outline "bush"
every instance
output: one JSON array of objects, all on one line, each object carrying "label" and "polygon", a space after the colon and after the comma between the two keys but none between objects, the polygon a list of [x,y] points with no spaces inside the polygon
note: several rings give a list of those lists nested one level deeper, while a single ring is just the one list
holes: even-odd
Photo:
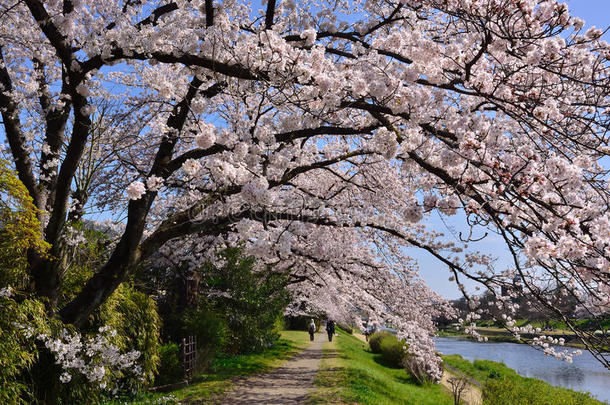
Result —
[{"label": "bush", "polygon": [[8,295],[4,296],[0,295],[0,404],[28,403],[33,399],[31,394],[32,390],[28,380],[23,378],[23,374],[34,364],[38,355],[34,339],[27,337],[27,332],[19,325],[27,325],[38,331],[49,333],[48,327],[51,323],[48,318],[43,304],[38,301],[28,299],[18,302]]},{"label": "bush", "polygon": [[310,320],[313,319],[316,326],[316,331],[320,331],[321,324],[321,320],[315,315],[310,315],[308,316],[285,316],[283,321],[284,329],[288,330],[307,331],[309,326]]},{"label": "bush", "polygon": [[220,314],[209,309],[196,309],[185,312],[183,319],[183,336],[194,335],[197,341],[198,362],[196,371],[202,371],[208,368],[211,364],[213,359],[223,351],[228,341],[230,332],[228,328],[226,319]]},{"label": "bush", "polygon": [[407,345],[405,341],[400,341],[393,335],[389,336],[384,336],[380,341],[380,349],[384,362],[389,366],[394,368],[398,368],[402,367],[403,363],[403,358],[406,356],[405,349],[402,348]]},{"label": "bush", "polygon": [[[117,333],[112,339],[114,344],[122,351],[136,350],[141,353],[137,361],[141,369],[141,375],[126,375],[120,376],[110,391],[120,391],[131,392],[138,391],[153,382],[159,362],[159,357],[158,353],[161,322],[155,301],[148,295],[138,290],[129,283],[124,281],[93,314],[79,332],[87,334],[94,334],[102,327],[108,327]],[[80,233],[83,237],[77,245],[69,247],[72,259],[63,278],[59,301],[60,307],[73,299],[88,279],[93,275],[96,268],[105,260],[107,253],[105,247],[109,240],[108,236],[101,232],[89,228],[82,222],[70,223],[70,230]]]},{"label": "bush", "polygon": [[487,378],[513,377],[517,377],[517,373],[510,369],[504,365],[493,361],[487,360],[474,360],[473,365],[477,370],[481,370],[485,373]]},{"label": "bush", "polygon": [[182,380],[184,376],[183,368],[180,359],[180,347],[175,343],[170,343],[160,347],[159,350],[160,364],[158,368],[158,373],[155,380],[155,385],[164,385],[174,383]]},{"label": "bush", "polygon": [[393,336],[393,334],[388,331],[381,331],[375,333],[370,336],[369,340],[369,344],[371,351],[372,352],[377,354],[381,353],[381,346],[380,346],[382,338],[389,336]]},{"label": "bush", "polygon": [[129,378],[123,378],[120,382],[121,389],[129,391],[137,391],[153,382],[159,362],[159,342],[160,320],[154,300],[149,296],[136,290],[123,282],[100,308],[99,314],[95,328],[106,326],[117,331],[116,335],[118,346],[125,351],[136,350],[141,352],[137,362],[142,367],[142,379],[133,376]]},{"label": "bush", "polygon": [[284,322],[287,330],[307,330],[309,322],[310,317],[300,316],[286,316]]},{"label": "bush", "polygon": [[38,217],[41,213],[36,207],[26,188],[19,179],[6,160],[0,159],[0,289],[10,286],[15,290],[28,289],[30,280],[27,270],[27,254],[28,250],[44,256],[48,253],[50,247],[42,238],[40,223]]},{"label": "bush", "polygon": [[271,346],[279,337],[279,330],[276,329],[277,321],[290,301],[290,295],[286,287],[288,280],[286,275],[275,273],[269,268],[255,268],[255,258],[251,256],[243,256],[241,248],[228,248],[218,253],[222,264],[208,263],[202,267],[202,281],[213,294],[205,298],[213,310],[223,315],[227,320],[227,325],[230,332],[225,350],[229,354],[237,354],[259,352]]}]

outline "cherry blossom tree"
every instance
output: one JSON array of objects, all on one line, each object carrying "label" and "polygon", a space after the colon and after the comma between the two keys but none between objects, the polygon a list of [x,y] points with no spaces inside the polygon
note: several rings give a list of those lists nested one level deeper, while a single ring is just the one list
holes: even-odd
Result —
[{"label": "cherry blossom tree", "polygon": [[[416,268],[404,248],[417,247],[430,253],[446,266],[468,299],[476,319],[476,297],[469,297],[460,281],[467,277],[494,291],[503,286],[516,295],[525,293],[562,318],[604,365],[610,364],[600,351],[608,339],[584,333],[546,297],[557,292],[575,297],[593,318],[610,303],[608,183],[603,159],[608,153],[610,47],[595,28],[582,32],[583,20],[570,16],[566,5],[552,0],[441,0],[296,2],[267,0],[261,7],[238,1],[180,1],[3,0],[0,9],[0,105],[9,156],[38,208],[53,259],[31,253],[29,263],[36,292],[64,322],[80,326],[134,269],[150,261],[184,262],[196,267],[222,246],[245,243],[249,252],[291,274],[296,297],[306,306],[347,318],[352,307],[369,309],[398,326],[413,355],[431,364],[429,374],[438,377],[433,358],[431,317],[448,307],[417,279]],[[86,204],[116,213],[120,234],[107,260],[66,307],[56,308],[72,221],[79,218]],[[471,251],[421,224],[422,217],[435,212],[448,216],[464,211],[471,227],[484,227],[502,237],[515,262],[508,271],[494,269],[492,256]],[[510,316],[515,309],[510,297],[498,297],[506,326],[519,335]]]}]

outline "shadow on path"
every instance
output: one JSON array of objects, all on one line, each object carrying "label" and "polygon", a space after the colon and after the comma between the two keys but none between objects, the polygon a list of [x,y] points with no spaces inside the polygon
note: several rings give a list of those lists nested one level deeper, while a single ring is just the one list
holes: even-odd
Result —
[{"label": "shadow on path", "polygon": [[318,339],[302,352],[286,362],[283,366],[267,373],[241,380],[236,382],[235,387],[220,403],[225,404],[247,404],[251,405],[286,404],[303,404],[314,388],[313,384],[323,356],[322,349],[322,339]]}]

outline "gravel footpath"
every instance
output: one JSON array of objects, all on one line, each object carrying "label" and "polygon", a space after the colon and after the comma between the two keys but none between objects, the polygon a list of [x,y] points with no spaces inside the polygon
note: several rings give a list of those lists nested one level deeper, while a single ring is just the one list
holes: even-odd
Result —
[{"label": "gravel footpath", "polygon": [[300,353],[280,367],[266,373],[248,378],[237,382],[233,390],[222,400],[221,404],[247,404],[251,405],[286,404],[304,404],[308,394],[314,390],[314,382],[322,357],[322,344],[324,335],[316,334],[316,340]]}]

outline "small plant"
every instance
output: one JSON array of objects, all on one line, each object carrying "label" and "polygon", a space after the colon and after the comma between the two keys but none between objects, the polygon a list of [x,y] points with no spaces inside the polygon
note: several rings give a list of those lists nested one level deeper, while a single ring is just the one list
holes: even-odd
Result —
[{"label": "small plant", "polygon": [[466,378],[462,376],[463,377],[452,377],[448,379],[448,381],[451,387],[452,394],[454,398],[454,405],[459,405],[461,397],[466,388],[468,383]]}]

